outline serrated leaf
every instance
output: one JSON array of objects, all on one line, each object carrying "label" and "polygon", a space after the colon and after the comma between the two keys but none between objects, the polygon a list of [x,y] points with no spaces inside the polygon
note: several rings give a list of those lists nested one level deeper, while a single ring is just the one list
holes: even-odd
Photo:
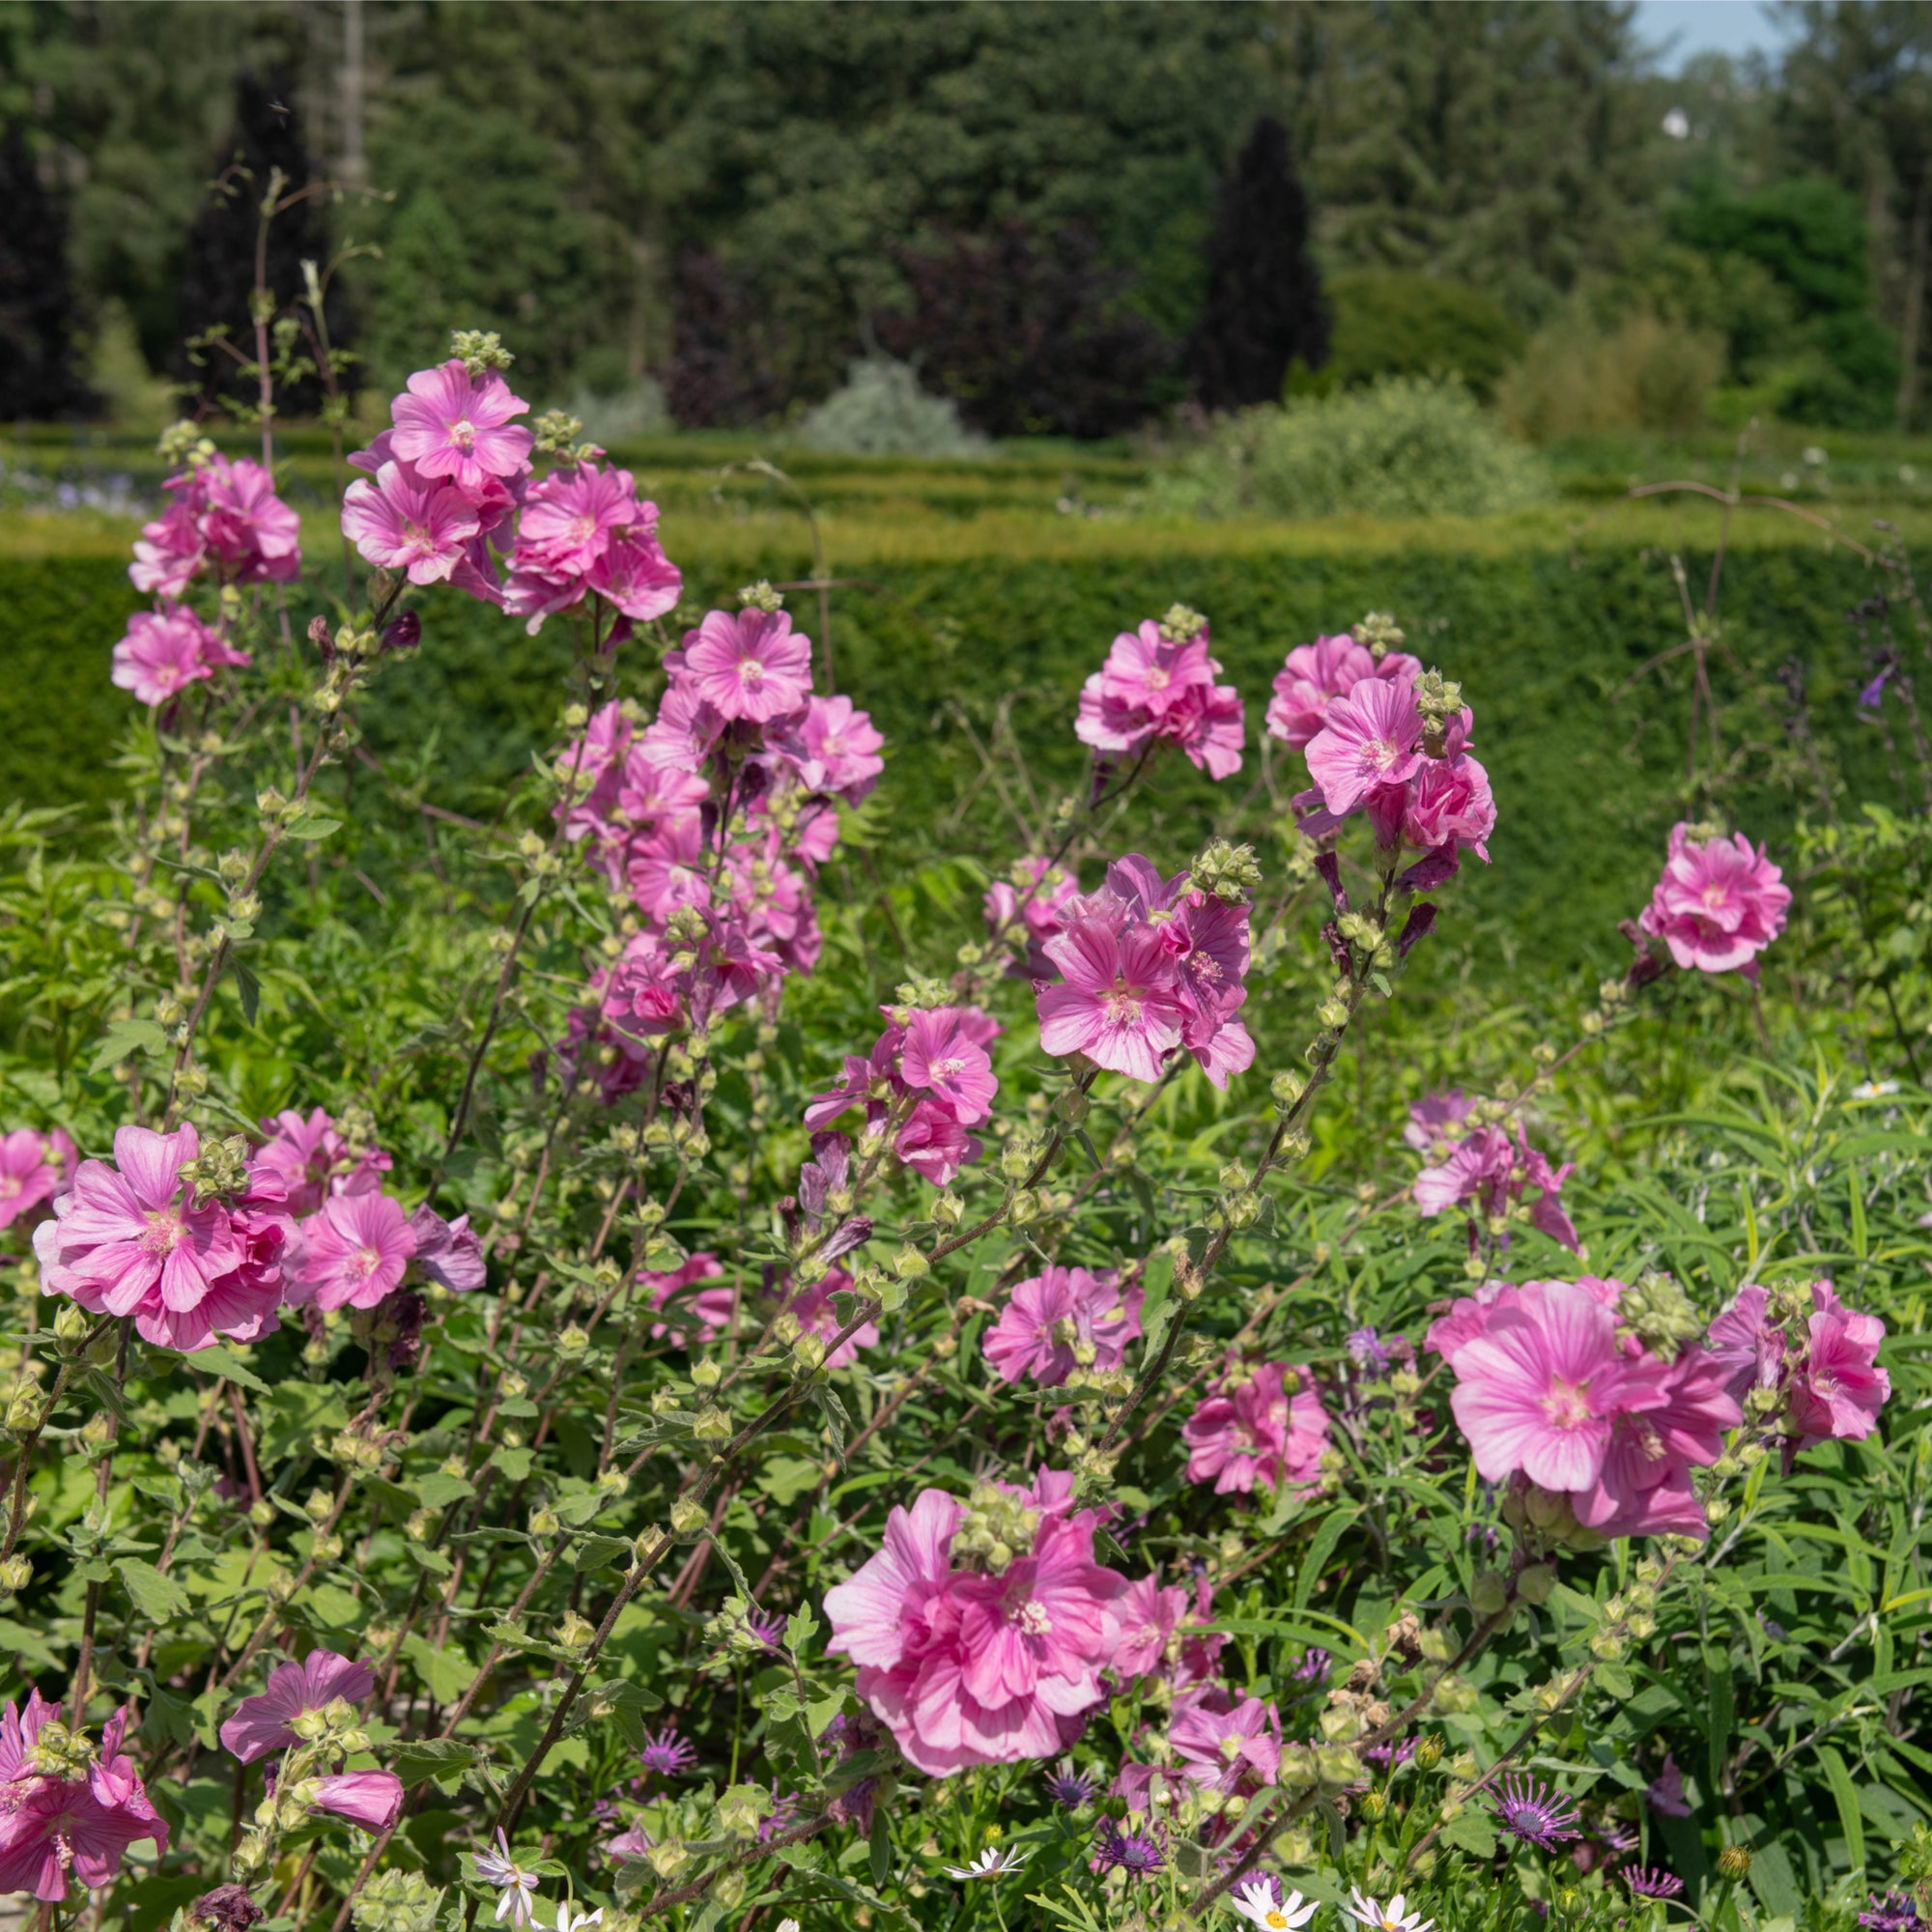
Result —
[{"label": "serrated leaf", "polygon": [[155,1625],[164,1625],[185,1617],[189,1609],[189,1598],[180,1584],[144,1559],[128,1557],[120,1559],[115,1566],[136,1608]]},{"label": "serrated leaf", "polygon": [[437,1738],[406,1742],[395,1746],[392,1768],[407,1790],[435,1778],[441,1780],[480,1761],[480,1753],[475,1747],[454,1739]]},{"label": "serrated leaf", "polygon": [[1441,1842],[1484,1860],[1492,1857],[1497,1846],[1492,1819],[1485,1809],[1467,1808],[1444,1828],[1441,1834]]},{"label": "serrated leaf", "polygon": [[437,1469],[416,1480],[411,1486],[424,1508],[441,1509],[456,1501],[474,1495],[474,1487],[464,1477]]},{"label": "serrated leaf", "polygon": [[573,1567],[582,1573],[606,1567],[621,1556],[629,1553],[633,1546],[626,1540],[599,1535],[586,1537],[572,1549],[571,1556]]},{"label": "serrated leaf", "polygon": [[108,1069],[135,1052],[151,1054],[164,1051],[167,1045],[166,1034],[156,1021],[140,1019],[125,1019],[112,1023],[89,1065],[89,1073],[98,1073]]},{"label": "serrated leaf", "polygon": [[231,1347],[215,1345],[195,1351],[188,1359],[194,1367],[216,1376],[251,1392],[266,1395],[270,1393],[270,1385],[254,1373]]},{"label": "serrated leaf", "polygon": [[301,812],[286,820],[283,827],[284,836],[310,842],[327,837],[339,830],[343,821],[318,810],[304,809]]},{"label": "serrated leaf", "polygon": [[[256,1024],[261,987],[260,980],[253,969],[240,953],[232,953],[230,959],[240,1002],[245,1022],[251,1027]],[[237,928],[231,926],[231,936],[242,936]]]}]

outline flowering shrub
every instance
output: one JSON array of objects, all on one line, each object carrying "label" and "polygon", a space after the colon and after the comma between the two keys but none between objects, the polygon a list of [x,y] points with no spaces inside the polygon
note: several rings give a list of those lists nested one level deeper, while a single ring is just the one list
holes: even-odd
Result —
[{"label": "flowering shrub", "polygon": [[[888,838],[893,757],[856,696],[826,690],[823,626],[758,582],[719,610],[687,602],[673,525],[566,419],[527,423],[494,337],[459,336],[450,359],[412,378],[339,506],[350,561],[302,559],[271,471],[177,433],[169,511],[142,533],[134,571],[157,601],[102,667],[151,709],[126,753],[128,799],[97,842],[14,815],[0,903],[0,1254],[14,1290],[0,1559],[13,1700],[0,1723],[0,1860],[53,1922],[412,1932],[470,1925],[975,1924],[1350,1923],[1391,1932],[1528,1923],[1913,1924],[1925,1880],[1922,1266],[1930,1213],[1918,1094],[1859,1092],[1772,973],[1795,902],[1761,847],[1702,823],[1678,828],[1619,975],[1551,1009],[1575,1042],[1548,1046],[1502,995],[1444,1025],[1425,969],[1501,813],[1461,689],[1383,617],[1290,648],[1258,744],[1192,611],[1124,624],[1065,718],[1095,757],[1089,788],[1035,814],[1017,850],[923,865]],[[437,648],[440,612],[466,596],[575,639],[556,727],[491,822],[455,814],[361,745],[391,658]],[[1220,814],[1188,852],[1142,852],[1135,813],[1179,759],[1219,783]]]}]

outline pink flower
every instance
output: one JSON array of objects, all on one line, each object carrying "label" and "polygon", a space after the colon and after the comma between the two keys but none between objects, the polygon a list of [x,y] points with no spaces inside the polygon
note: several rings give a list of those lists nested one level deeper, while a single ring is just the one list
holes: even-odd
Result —
[{"label": "pink flower", "polygon": [[815,1334],[831,1350],[824,1359],[825,1368],[838,1371],[855,1363],[859,1350],[878,1345],[881,1332],[869,1319],[836,1346],[832,1346],[844,1328],[833,1300],[834,1294],[853,1292],[853,1277],[842,1268],[834,1267],[816,1284],[793,1292],[784,1308],[799,1321],[802,1330]]},{"label": "pink flower", "polygon": [[880,753],[885,742],[865,711],[855,709],[849,696],[810,697],[795,738],[802,775],[810,790],[833,792],[849,804],[858,805],[870,793],[885,767]]},{"label": "pink flower", "polygon": [[970,1037],[962,1024],[964,1016],[956,1008],[915,1010],[908,1018],[900,1060],[900,1077],[907,1088],[926,1094],[964,1125],[977,1125],[988,1118],[998,1087],[986,1050]]},{"label": "pink flower", "polygon": [[1405,653],[1390,652],[1378,664],[1370,651],[1349,635],[1317,638],[1314,643],[1292,649],[1273,681],[1274,696],[1265,715],[1268,732],[1294,750],[1303,750],[1323,726],[1331,700],[1346,696],[1366,677],[1395,678],[1420,675],[1421,662]]},{"label": "pink flower", "polygon": [[923,1100],[917,1104],[895,1139],[895,1151],[899,1160],[935,1186],[949,1186],[964,1165],[980,1157],[981,1143],[968,1132],[952,1108],[934,1100]]},{"label": "pink flower", "polygon": [[1598,1480],[1571,1499],[1579,1523],[1608,1537],[1684,1534],[1702,1540],[1708,1535],[1707,1518],[1690,1483],[1690,1470],[1714,1464],[1723,1452],[1725,1432],[1743,1423],[1743,1408],[1725,1390],[1727,1368],[1719,1356],[1695,1347],[1684,1351],[1658,1380],[1655,1405],[1617,1414]]},{"label": "pink flower", "polygon": [[270,1137],[256,1156],[257,1163],[282,1180],[289,1214],[299,1217],[315,1213],[327,1195],[354,1195],[380,1191],[382,1175],[391,1168],[391,1156],[372,1147],[355,1155],[327,1112],[316,1107],[306,1119],[292,1109],[260,1122]]},{"label": "pink flower", "polygon": [[1530,1147],[1520,1126],[1514,1141],[1502,1127],[1486,1127],[1442,1148],[1438,1164],[1421,1170],[1412,1186],[1412,1198],[1419,1212],[1429,1218],[1463,1202],[1474,1203],[1472,1214],[1487,1217],[1505,1215],[1529,1193],[1531,1201],[1529,1222],[1575,1252],[1580,1245],[1574,1225],[1560,1204],[1560,1190],[1574,1169],[1570,1162],[1553,1170],[1544,1153]]},{"label": "pink flower", "polygon": [[1714,974],[1734,969],[1756,980],[1756,956],[1784,930],[1791,893],[1781,883],[1781,869],[1768,861],[1762,845],[1754,850],[1742,834],[1697,841],[1689,823],[1680,823],[1670,832],[1665,868],[1637,923],[1643,932],[1663,939],[1677,967]]},{"label": "pink flower", "polygon": [[1440,759],[1424,759],[1406,788],[1401,833],[1405,844],[1426,851],[1470,849],[1488,863],[1487,838],[1493,830],[1497,815],[1486,771],[1479,761],[1456,749],[1453,728],[1451,754]]},{"label": "pink flower", "polygon": [[1813,1314],[1808,1318],[1805,1344],[1792,1373],[1789,1397],[1789,1425],[1801,1448],[1831,1438],[1861,1440],[1869,1435],[1891,1390],[1887,1372],[1876,1365],[1876,1354],[1887,1331],[1878,1318],[1846,1309],[1828,1281],[1812,1284]]},{"label": "pink flower", "polygon": [[195,493],[200,504],[197,525],[208,552],[215,560],[225,581],[237,582],[294,581],[299,574],[299,519],[274,493],[271,474],[254,460],[216,455],[204,461],[194,472]]},{"label": "pink flower", "polygon": [[1404,1142],[1412,1149],[1439,1159],[1461,1138],[1457,1131],[1477,1103],[1474,1097],[1467,1095],[1459,1088],[1428,1095],[1410,1107],[1408,1123],[1404,1130]]},{"label": "pink flower", "polygon": [[314,1806],[348,1818],[370,1832],[385,1832],[397,1822],[405,1793],[398,1776],[383,1770],[334,1774],[317,1779],[307,1797]]},{"label": "pink flower", "polygon": [[1036,855],[1018,863],[1011,882],[997,880],[986,892],[983,902],[989,937],[996,943],[1010,943],[1022,929],[1028,941],[1027,970],[1035,977],[1043,977],[1051,969],[1039,946],[1062,929],[1062,911],[1079,893],[1077,875]]},{"label": "pink flower", "polygon": [[199,570],[206,554],[203,537],[197,526],[193,475],[188,473],[170,478],[164,487],[178,494],[160,517],[145,525],[132,548],[134,559],[128,570],[134,586],[145,594],[178,600]]},{"label": "pink flower", "polygon": [[1172,961],[1159,936],[1143,926],[1124,930],[1104,913],[1069,917],[1065,928],[1041,949],[1064,977],[1061,986],[1037,986],[1037,1001],[1043,1051],[1058,1056],[1080,1052],[1101,1066],[1149,1083],[1159,1079],[1163,1057],[1180,1044],[1184,1018]]},{"label": "pink flower", "polygon": [[547,614],[573,606],[593,590],[633,621],[648,621],[674,609],[682,588],[681,573],[669,562],[657,539],[657,505],[638,499],[633,473],[586,463],[553,473],[529,489],[518,526],[504,608],[529,619],[527,627],[534,634]]},{"label": "pink flower", "polygon": [[1040,1513],[1030,1548],[997,1573],[953,1567],[950,1546],[967,1512],[955,1497],[928,1489],[911,1510],[893,1510],[881,1550],[824,1601],[834,1631],[827,1647],[858,1664],[857,1689],[914,1765],[937,1777],[973,1765],[1043,1758],[1061,1751],[1084,1715],[1107,1697],[1103,1675],[1120,1639],[1115,1605],[1126,1587],[1122,1577],[1093,1560],[1095,1512]]},{"label": "pink flower", "polygon": [[63,1767],[43,1771],[38,1762],[38,1741],[45,1726],[62,1719],[62,1709],[30,1690],[24,1711],[10,1700],[0,1718],[0,1889],[14,1893],[28,1891],[43,1901],[64,1902],[71,1879],[90,1890],[113,1880],[129,1846],[144,1840],[154,1843],[157,1860],[168,1850],[169,1828],[155,1811],[133,1761],[123,1748],[128,1712],[119,1710],[102,1728],[99,1751],[82,1776],[67,1776]]},{"label": "pink flower", "polygon": [[20,1128],[0,1136],[0,1232],[60,1190],[71,1185],[78,1151],[64,1130],[56,1128],[44,1136],[30,1128]]},{"label": "pink flower", "polygon": [[427,478],[448,477],[465,494],[482,493],[493,478],[512,479],[527,472],[534,440],[530,432],[509,420],[528,408],[493,370],[473,378],[461,360],[452,358],[437,368],[415,372],[408,379],[407,391],[392,402],[393,432],[390,446],[396,456]]},{"label": "pink flower", "polygon": [[[1328,1419],[1306,1365],[1262,1363],[1250,1369],[1236,1364],[1224,1376],[1214,1393],[1199,1405],[1183,1427],[1182,1437],[1190,1452],[1186,1474],[1191,1482],[1214,1480],[1214,1493],[1250,1492],[1258,1483],[1268,1489],[1310,1488],[1320,1482],[1321,1456],[1327,1445]],[[1287,1385],[1290,1375],[1295,1378],[1292,1396]]]},{"label": "pink flower", "polygon": [[365,1662],[353,1662],[329,1650],[317,1648],[301,1662],[284,1662],[273,1670],[263,1692],[243,1699],[233,1716],[220,1726],[221,1745],[245,1765],[271,1751],[288,1748],[299,1742],[293,1722],[306,1712],[321,1712],[337,1699],[355,1707],[375,1690],[374,1668]]},{"label": "pink flower", "polygon": [[[1130,1583],[1116,1609],[1122,1633],[1111,1666],[1116,1677],[1125,1682],[1141,1677],[1161,1676],[1177,1690],[1211,1676],[1215,1659],[1228,1640],[1226,1635],[1189,1628],[1190,1596],[1183,1584],[1161,1586],[1155,1577],[1149,1577]],[[1211,1591],[1205,1577],[1197,1582],[1191,1605],[1193,1616],[1204,1623],[1211,1613]]]},{"label": "pink flower", "polygon": [[1740,1402],[1753,1385],[1776,1390],[1785,1380],[1785,1336],[1768,1318],[1770,1295],[1763,1287],[1747,1283],[1709,1326],[1706,1341],[1715,1357],[1725,1366],[1727,1393]]},{"label": "pink flower", "polygon": [[251,1170],[248,1194],[229,1207],[216,1200],[197,1208],[179,1169],[200,1152],[196,1130],[188,1124],[168,1135],[130,1125],[116,1130],[114,1166],[93,1159],[80,1162],[71,1191],[55,1197],[55,1218],[38,1224],[33,1241],[43,1271],[43,1293],[65,1293],[92,1313],[134,1318],[137,1333],[154,1345],[189,1352],[220,1338],[247,1342],[273,1331],[282,1292],[282,1252],[288,1226],[278,1179],[264,1169]]},{"label": "pink flower", "polygon": [[1601,1478],[1616,1416],[1626,1409],[1657,1406],[1662,1399],[1655,1377],[1628,1362],[1618,1345],[1614,1316],[1588,1289],[1575,1284],[1546,1281],[1521,1284],[1513,1307],[1492,1309],[1484,1334],[1461,1347],[1454,1360],[1453,1412],[1471,1447],[1477,1470],[1486,1480],[1498,1481],[1520,1470],[1548,1491],[1587,1491]]},{"label": "pink flower", "polygon": [[1075,735],[1099,753],[1118,756],[1139,752],[1156,742],[1172,743],[1217,781],[1240,767],[1244,718],[1236,688],[1213,683],[1219,665],[1209,656],[1206,628],[1186,638],[1172,636],[1168,626],[1151,621],[1117,637],[1101,670],[1087,679],[1078,707]]},{"label": "pink flower", "polygon": [[1281,1753],[1281,1726],[1276,1705],[1249,1696],[1230,1709],[1215,1709],[1218,1698],[1204,1694],[1175,1714],[1169,1724],[1168,1739],[1183,1762],[1183,1773],[1191,1783],[1230,1795],[1276,1782]]},{"label": "pink flower", "polygon": [[415,1242],[414,1262],[417,1269],[427,1279],[456,1293],[469,1292],[485,1286],[487,1269],[478,1236],[470,1230],[467,1213],[447,1222],[426,1203],[415,1210],[408,1225]]},{"label": "pink flower", "polygon": [[137,612],[130,616],[126,636],[114,647],[111,682],[129,692],[141,702],[156,709],[195,682],[212,679],[219,667],[250,665],[250,655],[230,649],[194,612],[171,604],[156,611]]},{"label": "pink flower", "polygon": [[721,610],[708,612],[696,630],[685,634],[680,675],[698,698],[712,706],[724,719],[763,723],[804,707],[811,689],[810,639],[792,631],[788,614],[748,607],[734,616]]},{"label": "pink flower", "polygon": [[405,472],[395,462],[384,464],[374,484],[360,478],[350,485],[343,501],[341,527],[366,560],[377,566],[406,572],[410,582],[419,585],[447,581],[466,554],[466,545],[480,532],[476,511],[460,490]]},{"label": "pink flower", "polygon": [[399,1286],[416,1248],[415,1236],[399,1204],[385,1194],[333,1195],[300,1227],[303,1248],[299,1281],[291,1288],[291,1304],[311,1301],[323,1310],[373,1308]]},{"label": "pink flower", "polygon": [[1422,761],[1422,723],[1411,680],[1364,679],[1330,706],[1322,727],[1305,748],[1309,768],[1326,810],[1339,819],[1350,814],[1379,789],[1406,785]]},{"label": "pink flower", "polygon": [[666,1310],[675,1300],[671,1322],[653,1323],[650,1333],[653,1340],[668,1339],[673,1347],[688,1349],[694,1346],[691,1333],[677,1318],[696,1321],[697,1342],[703,1345],[729,1331],[736,1306],[736,1289],[728,1287],[687,1293],[696,1283],[721,1278],[724,1269],[714,1255],[702,1252],[690,1257],[678,1269],[668,1272],[641,1271],[637,1279],[648,1289],[647,1305],[655,1310]]},{"label": "pink flower", "polygon": [[1046,1386],[1064,1385],[1076,1366],[1106,1372],[1121,1367],[1127,1344],[1140,1336],[1140,1310],[1144,1292],[1138,1281],[1122,1293],[1114,1272],[1050,1265],[1039,1275],[1015,1284],[996,1322],[982,1335],[981,1350],[1002,1380],[1010,1384],[1026,1377]]}]

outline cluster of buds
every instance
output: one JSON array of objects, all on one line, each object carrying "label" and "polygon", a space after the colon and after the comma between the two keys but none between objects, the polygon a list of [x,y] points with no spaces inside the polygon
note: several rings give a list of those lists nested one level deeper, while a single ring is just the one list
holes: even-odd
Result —
[{"label": "cluster of buds", "polygon": [[952,1551],[954,1562],[980,1564],[992,1573],[1002,1572],[1031,1550],[1041,1520],[1040,1512],[996,1485],[980,1484],[974,1489],[965,1514],[952,1540]]},{"label": "cluster of buds", "polygon": [[1406,640],[1406,633],[1396,624],[1390,613],[1370,611],[1350,629],[1350,636],[1378,664],[1393,650],[1398,649]]},{"label": "cluster of buds", "polygon": [[1228,905],[1248,904],[1263,882],[1263,873],[1252,845],[1244,843],[1237,845],[1219,838],[1206,846],[1193,862],[1189,873],[1189,886]]}]

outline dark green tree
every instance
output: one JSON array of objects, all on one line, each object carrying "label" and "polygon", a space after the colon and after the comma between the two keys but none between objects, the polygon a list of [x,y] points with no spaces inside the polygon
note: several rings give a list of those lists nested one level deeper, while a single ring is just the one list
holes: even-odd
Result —
[{"label": "dark green tree", "polygon": [[7,213],[0,229],[0,420],[61,418],[86,412],[92,398],[76,365],[76,312],[68,257],[68,227],[65,208],[43,182],[22,125],[10,121],[0,141],[0,205]]}]

